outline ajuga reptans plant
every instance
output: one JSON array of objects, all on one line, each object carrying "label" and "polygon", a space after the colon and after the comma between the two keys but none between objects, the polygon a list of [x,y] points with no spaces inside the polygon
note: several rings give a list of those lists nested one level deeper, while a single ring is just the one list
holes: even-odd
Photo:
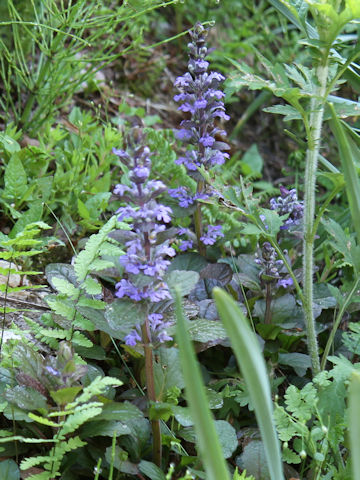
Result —
[{"label": "ajuga reptans plant", "polygon": [[[218,165],[222,165],[230,155],[223,151],[229,148],[226,143],[217,140],[216,136],[225,136],[226,132],[215,125],[215,119],[229,120],[229,116],[225,112],[223,101],[224,94],[220,87],[221,83],[225,80],[224,76],[216,72],[208,72],[209,63],[206,59],[208,52],[206,44],[207,30],[198,22],[190,33],[192,40],[188,45],[189,51],[188,71],[176,79],[175,85],[181,92],[174,97],[176,102],[180,102],[179,110],[190,115],[190,118],[182,121],[179,129],[176,133],[177,138],[187,143],[188,147],[184,154],[177,159],[175,163],[184,165],[188,173],[197,183],[196,192],[188,191],[184,186],[174,189],[170,189],[169,193],[173,198],[177,198],[180,206],[187,207],[197,203],[194,215],[194,221],[199,253],[205,254],[205,246],[214,244],[218,237],[224,236],[220,226],[208,226],[207,232],[204,232],[201,210],[201,204],[197,200],[204,200],[212,196],[205,188],[205,181],[199,169],[201,167],[208,171]],[[189,239],[179,247],[183,250],[193,245]]]},{"label": "ajuga reptans plant", "polygon": [[[166,229],[166,224],[170,222],[171,208],[158,203],[157,198],[166,190],[166,186],[160,180],[150,180],[151,162],[149,148],[142,143],[144,139],[141,134],[132,137],[128,136],[128,151],[115,149],[113,151],[129,169],[129,185],[117,184],[113,192],[127,205],[118,209],[119,220],[132,219],[132,229],[129,233],[129,240],[125,243],[126,253],[120,257],[120,263],[124,268],[124,272],[127,278],[121,279],[116,285],[116,296],[120,298],[127,297],[135,302],[142,302],[146,312],[143,319],[139,319],[139,323],[124,339],[127,344],[133,346],[139,342],[143,344],[145,359],[146,378],[148,397],[150,401],[156,401],[153,367],[153,359],[152,344],[172,340],[166,331],[169,322],[164,322],[161,313],[151,312],[152,304],[171,298],[168,287],[164,281],[164,275],[170,262],[168,258],[175,255],[174,249],[168,245],[168,240],[159,243],[158,234]],[[161,438],[159,421],[153,421],[154,460],[159,466],[161,462]]]}]

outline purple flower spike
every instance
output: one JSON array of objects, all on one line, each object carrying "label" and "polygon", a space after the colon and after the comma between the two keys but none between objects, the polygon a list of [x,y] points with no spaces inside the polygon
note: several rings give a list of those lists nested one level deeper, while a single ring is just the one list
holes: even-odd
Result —
[{"label": "purple flower spike", "polygon": [[284,215],[289,214],[288,218],[286,219],[284,223],[280,228],[282,230],[286,230],[293,226],[299,225],[303,216],[304,212],[304,206],[303,202],[298,200],[296,189],[289,190],[282,186],[280,186],[280,192],[281,196],[276,199],[274,198],[270,199],[270,208],[277,211],[280,216]]},{"label": "purple flower spike", "polygon": [[[192,40],[188,45],[189,52],[188,71],[176,79],[174,86],[179,89],[180,93],[174,96],[174,100],[180,103],[178,109],[186,114],[186,118],[181,123],[175,136],[180,140],[187,143],[188,147],[183,155],[174,162],[185,167],[189,175],[198,182],[197,192],[189,193],[183,186],[169,191],[170,196],[179,199],[179,205],[186,208],[192,205],[197,200],[209,198],[210,194],[205,194],[204,178],[202,178],[200,166],[208,170],[224,163],[229,156],[225,151],[229,149],[228,144],[217,140],[216,136],[227,135],[224,131],[216,126],[219,120],[228,120],[223,102],[224,94],[221,89],[221,83],[225,80],[224,76],[216,72],[208,72],[209,63],[206,59],[208,52],[206,44],[207,30],[198,22],[190,34]],[[198,247],[203,251],[203,245],[213,245],[218,237],[225,236],[221,231],[221,226],[209,226],[207,233],[201,236],[200,240],[203,244]],[[184,251],[193,246],[191,240],[186,240],[179,244],[180,250]]]},{"label": "purple flower spike", "polygon": [[261,266],[261,270],[259,274],[260,278],[264,278],[266,282],[272,281],[275,279],[280,279],[280,271],[283,266],[283,261],[280,259],[278,259],[278,255],[276,251],[269,242],[264,242],[262,246],[261,255],[255,254],[255,263]]},{"label": "purple flower spike", "polygon": [[[114,191],[127,205],[118,208],[119,220],[130,219],[132,230],[131,239],[125,243],[126,253],[120,257],[119,262],[124,269],[125,276],[116,285],[116,291],[115,295],[119,298],[128,298],[136,302],[143,302],[149,304],[171,298],[170,292],[163,278],[170,263],[168,258],[175,255],[175,250],[169,246],[169,239],[160,244],[157,235],[167,229],[165,225],[171,221],[172,209],[157,202],[157,197],[166,191],[166,186],[159,180],[149,180],[151,170],[150,149],[141,145],[142,135],[138,134],[135,142],[131,137],[127,140],[131,153],[114,149],[114,153],[124,160],[129,168],[129,185],[117,185]],[[151,328],[156,332],[157,341],[166,341],[170,339],[165,330],[166,322],[162,326],[162,315],[154,314],[143,322],[148,321]],[[124,339],[126,344],[133,346],[142,340],[141,335],[141,324],[139,323]]]},{"label": "purple flower spike", "polygon": [[[226,148],[226,144],[222,143],[221,147],[215,146],[215,135],[218,131],[214,124],[214,118],[220,118],[227,121],[230,117],[225,114],[225,109],[222,101],[224,94],[219,87],[221,83],[225,80],[224,76],[216,72],[208,72],[209,63],[206,59],[208,52],[206,45],[207,30],[198,22],[191,33],[192,42],[188,44],[189,52],[188,72],[177,78],[174,84],[181,92],[174,97],[175,101],[181,103],[178,110],[191,113],[191,119],[183,122],[187,127],[178,131],[177,136],[180,140],[188,142],[192,147],[192,151],[196,152],[195,158],[190,159],[188,152],[176,163],[183,163],[190,174],[197,171],[196,166],[204,165],[208,169],[217,164],[223,164],[226,157],[221,151]],[[221,154],[221,162],[217,153]],[[210,160],[216,157],[216,161]]]}]

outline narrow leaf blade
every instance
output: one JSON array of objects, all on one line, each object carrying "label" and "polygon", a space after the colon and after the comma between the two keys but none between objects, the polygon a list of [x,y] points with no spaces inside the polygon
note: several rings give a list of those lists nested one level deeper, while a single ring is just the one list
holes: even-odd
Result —
[{"label": "narrow leaf blade", "polygon": [[329,105],[332,117],[330,124],[336,139],[338,146],[343,170],[350,210],[354,226],[357,236],[358,244],[360,244],[360,224],[359,220],[360,216],[360,183],[358,174],[354,162],[350,143],[348,139],[344,128],[337,117],[335,110],[332,104]]},{"label": "narrow leaf blade", "polygon": [[353,476],[353,480],[360,480],[360,446],[359,442],[360,434],[360,411],[359,407],[360,403],[360,374],[354,371],[351,377],[349,392],[349,424],[350,436],[351,456],[351,460]]},{"label": "narrow leaf blade", "polygon": [[269,468],[271,480],[284,480],[279,442],[277,436],[273,420],[273,412],[270,386],[264,361],[257,341],[255,336],[248,326],[247,321],[242,311],[231,297],[225,292],[218,288],[214,288],[213,294],[218,310],[221,319],[229,336],[232,346],[234,352],[248,388],[255,411],[256,416],[261,433]]},{"label": "narrow leaf blade", "polygon": [[198,441],[199,450],[202,457],[206,473],[206,478],[209,480],[229,479],[229,474],[216,431],[213,418],[210,412],[206,395],[201,376],[200,370],[190,338],[186,328],[185,320],[181,304],[181,293],[177,290],[176,295],[177,336],[179,347],[180,357],[186,388],[187,399],[194,423]]}]

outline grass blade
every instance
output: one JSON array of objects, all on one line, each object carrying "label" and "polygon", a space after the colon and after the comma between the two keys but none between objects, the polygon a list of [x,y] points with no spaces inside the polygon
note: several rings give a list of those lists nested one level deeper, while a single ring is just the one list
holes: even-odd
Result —
[{"label": "grass blade", "polygon": [[200,455],[201,455],[206,473],[207,480],[225,480],[229,479],[229,474],[227,466],[225,462],[213,419],[208,404],[200,370],[192,344],[188,333],[186,329],[186,325],[181,303],[181,296],[178,290],[176,293],[177,340],[179,347],[180,357],[186,388],[186,396],[194,423]]},{"label": "grass blade", "polygon": [[252,402],[254,406],[257,420],[261,433],[270,474],[271,480],[284,480],[280,448],[273,420],[273,411],[270,386],[264,360],[259,347],[256,337],[249,327],[246,319],[243,313],[231,296],[219,288],[214,288],[213,294],[220,317],[231,341],[232,347],[249,391]]},{"label": "grass blade", "polygon": [[360,435],[360,374],[357,372],[353,372],[350,382],[349,393],[349,426],[350,436],[351,458],[353,476],[353,480],[360,480],[360,445],[359,441]]},{"label": "grass blade", "polygon": [[359,178],[353,159],[352,149],[345,130],[337,116],[334,108],[332,104],[329,104],[332,117],[330,124],[338,145],[340,156],[346,187],[346,191],[350,207],[350,211],[357,236],[358,244],[360,244],[360,183]]}]

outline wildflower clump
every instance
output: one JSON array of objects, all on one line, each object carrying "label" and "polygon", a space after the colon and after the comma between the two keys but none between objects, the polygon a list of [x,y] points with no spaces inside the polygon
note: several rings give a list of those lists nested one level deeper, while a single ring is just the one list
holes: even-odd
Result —
[{"label": "wildflower clump", "polygon": [[197,183],[196,193],[191,191],[183,186],[169,190],[169,195],[179,200],[179,206],[187,208],[193,204],[197,205],[195,216],[195,227],[198,243],[204,245],[213,245],[219,237],[224,237],[220,226],[209,226],[207,232],[203,232],[199,200],[207,200],[211,195],[210,191],[205,191],[205,181],[198,168],[202,167],[209,170],[218,165],[222,165],[229,156],[225,151],[229,149],[227,144],[216,139],[217,136],[225,136],[226,132],[214,124],[216,119],[228,120],[229,116],[225,112],[223,100],[224,94],[220,87],[226,77],[216,72],[208,72],[209,63],[206,59],[208,52],[206,42],[207,30],[198,22],[190,33],[192,41],[188,44],[189,52],[188,71],[183,75],[177,78],[174,85],[179,89],[180,93],[174,96],[174,101],[181,103],[177,109],[191,116],[180,123],[180,129],[175,133],[178,139],[188,144],[188,147],[184,154],[177,159],[175,163],[184,165],[188,173]]},{"label": "wildflower clump", "polygon": [[[147,303],[149,312],[152,304],[171,298],[168,287],[164,281],[164,276],[170,262],[168,258],[175,255],[175,250],[169,246],[168,241],[160,242],[157,236],[166,229],[166,224],[171,221],[171,208],[161,204],[156,200],[166,189],[164,183],[158,180],[150,180],[151,163],[149,147],[141,145],[142,136],[135,143],[130,137],[128,141],[130,152],[119,149],[112,150],[129,169],[129,185],[117,184],[113,192],[127,205],[118,209],[119,220],[132,219],[132,229],[125,244],[126,252],[119,260],[124,269],[127,278],[121,279],[116,285],[116,291],[115,295],[119,298],[127,297],[137,302],[143,301]],[[146,321],[153,336],[152,340],[163,341],[171,339],[166,333],[167,324],[163,322],[163,315],[156,313],[149,313]],[[141,323],[124,339],[127,344],[134,345],[141,340]]]}]

